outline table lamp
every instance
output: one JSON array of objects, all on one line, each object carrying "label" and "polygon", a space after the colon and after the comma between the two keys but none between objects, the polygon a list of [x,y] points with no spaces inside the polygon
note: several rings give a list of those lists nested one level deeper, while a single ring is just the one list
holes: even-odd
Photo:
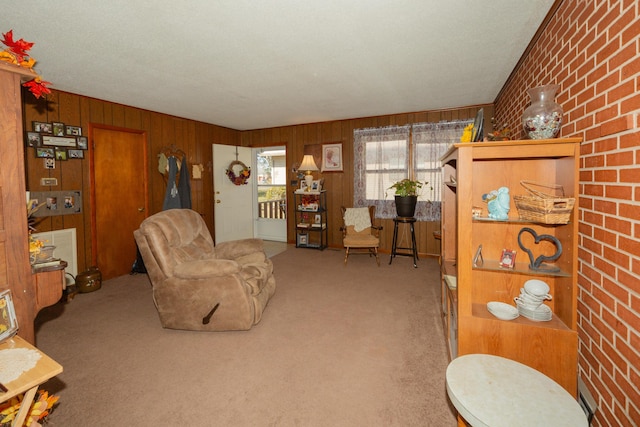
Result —
[{"label": "table lamp", "polygon": [[298,170],[306,171],[305,180],[307,187],[307,191],[310,191],[313,181],[313,177],[311,173],[313,171],[318,171],[318,167],[316,165],[312,155],[304,155],[302,163]]}]

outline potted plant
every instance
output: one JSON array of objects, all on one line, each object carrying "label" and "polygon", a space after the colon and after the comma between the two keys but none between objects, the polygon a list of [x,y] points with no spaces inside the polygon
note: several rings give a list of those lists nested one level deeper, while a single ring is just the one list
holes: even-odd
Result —
[{"label": "potted plant", "polygon": [[415,209],[417,202],[417,198],[422,187],[425,184],[420,181],[407,179],[404,179],[393,184],[388,190],[395,189],[395,200],[397,216],[402,217],[413,217],[415,214]]}]

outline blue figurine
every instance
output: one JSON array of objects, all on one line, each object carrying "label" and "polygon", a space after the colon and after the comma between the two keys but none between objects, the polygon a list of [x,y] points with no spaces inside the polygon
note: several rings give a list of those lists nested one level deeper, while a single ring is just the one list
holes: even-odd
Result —
[{"label": "blue figurine", "polygon": [[488,203],[488,217],[497,220],[508,220],[508,213],[510,209],[510,200],[509,189],[506,187],[501,187],[497,190],[494,190],[482,196],[483,200]]}]

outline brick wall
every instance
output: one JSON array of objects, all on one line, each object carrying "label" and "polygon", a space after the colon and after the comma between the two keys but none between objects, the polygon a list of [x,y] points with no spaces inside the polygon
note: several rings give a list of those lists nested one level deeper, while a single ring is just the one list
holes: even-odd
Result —
[{"label": "brick wall", "polygon": [[580,341],[579,352],[580,375],[597,402],[599,408],[593,426],[640,426],[640,54],[640,6],[638,0],[600,1],[564,0],[526,57],[505,87],[496,103],[496,119],[515,130],[513,137],[523,138],[521,116],[529,101],[528,88],[556,82],[561,88],[556,99],[565,109],[561,137],[582,136],[579,204],[580,214],[578,298],[579,302],[578,324]]}]

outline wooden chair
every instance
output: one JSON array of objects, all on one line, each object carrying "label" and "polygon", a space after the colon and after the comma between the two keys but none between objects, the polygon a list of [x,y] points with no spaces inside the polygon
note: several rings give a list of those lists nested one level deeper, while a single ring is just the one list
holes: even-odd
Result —
[{"label": "wooden chair", "polygon": [[[367,208],[346,208],[341,206],[343,224],[340,229],[343,234],[343,245],[345,248],[345,253],[344,264],[346,265],[350,254],[355,250],[355,253],[361,253],[375,256],[377,265],[380,265],[378,253],[379,241],[379,234],[383,227],[374,225],[375,217],[375,206],[370,206]],[[366,217],[368,212],[368,221],[363,221]]]}]

